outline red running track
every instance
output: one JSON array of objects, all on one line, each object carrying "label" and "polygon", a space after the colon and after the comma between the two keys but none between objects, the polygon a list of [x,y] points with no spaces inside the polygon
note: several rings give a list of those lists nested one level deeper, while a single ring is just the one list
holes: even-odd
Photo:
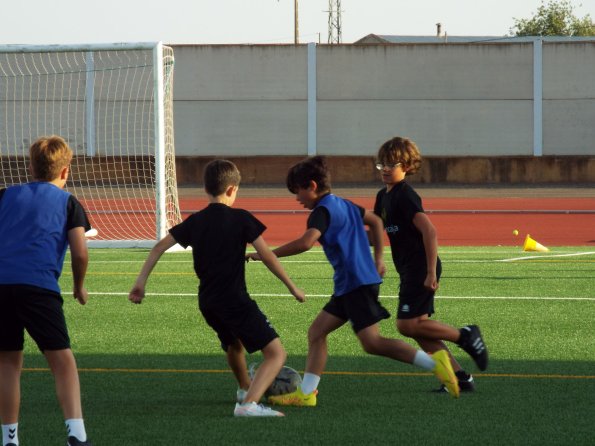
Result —
[{"label": "red running track", "polygon": [[[438,231],[438,242],[442,246],[522,246],[526,233],[545,246],[595,246],[595,199],[591,198],[425,198],[424,207]],[[239,197],[234,206],[252,211],[267,227],[264,237],[270,245],[276,246],[300,236],[304,231],[308,214],[292,196],[263,198]],[[183,211],[198,210],[207,204],[206,199],[181,199],[180,204]],[[373,209],[374,197],[368,198],[353,198],[354,202],[368,209]],[[513,235],[514,228],[520,232],[518,236]]]}]

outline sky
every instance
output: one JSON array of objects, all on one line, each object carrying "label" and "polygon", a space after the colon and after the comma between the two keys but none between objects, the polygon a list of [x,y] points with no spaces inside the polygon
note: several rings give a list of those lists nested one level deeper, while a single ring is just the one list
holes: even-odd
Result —
[{"label": "sky", "polygon": [[[0,0],[0,44],[57,44],[160,41],[170,44],[270,44],[294,42],[294,0],[13,0]],[[452,36],[503,36],[509,34],[515,19],[532,18],[541,4],[542,0],[341,0],[342,43],[351,43],[369,34],[406,35],[436,35],[436,23],[441,23],[443,31]],[[317,42],[327,43],[329,0],[298,0],[299,43]],[[575,15],[581,18],[588,14],[595,20],[595,0],[572,0]]]}]

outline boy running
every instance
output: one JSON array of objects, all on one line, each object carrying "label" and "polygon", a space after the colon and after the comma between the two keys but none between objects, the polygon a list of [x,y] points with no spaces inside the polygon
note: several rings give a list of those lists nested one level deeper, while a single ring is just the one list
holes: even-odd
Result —
[{"label": "boy running", "polygon": [[[235,201],[241,179],[239,170],[232,162],[225,160],[214,160],[205,167],[204,178],[205,190],[209,199],[209,205],[173,228],[151,251],[128,297],[134,303],[140,304],[145,296],[145,286],[149,275],[163,253],[177,243],[184,247],[192,246],[194,269],[200,281],[198,294],[199,308],[206,321],[218,335],[230,367],[239,385],[234,415],[240,417],[278,417],[284,414],[257,403],[280,371],[286,359],[286,353],[275,330],[247,292],[245,280],[245,252],[247,243],[252,244],[269,270],[279,278],[298,301],[303,302],[305,298],[303,291],[296,287],[262,237],[266,227],[248,211],[231,207]],[[245,351],[251,353],[261,350],[264,358],[251,383],[246,364]]]},{"label": "boy running", "polygon": [[24,330],[28,332],[44,355],[54,376],[56,390],[67,428],[67,446],[89,445],[82,416],[79,377],[71,346],[62,306],[63,302],[58,283],[62,270],[66,249],[70,246],[74,298],[83,306],[89,297],[83,283],[89,261],[85,233],[90,227],[85,211],[75,197],[63,190],[69,175],[70,163],[73,155],[65,140],[58,136],[41,137],[30,146],[30,170],[34,181],[0,190],[0,416],[4,446],[18,446],[18,421],[20,402],[20,376],[23,364]]},{"label": "boy running", "polygon": [[[317,388],[327,360],[327,336],[349,321],[365,352],[412,364],[434,373],[443,384],[447,386],[453,397],[458,397],[458,385],[445,352],[439,352],[432,356],[400,340],[385,338],[380,335],[378,322],[391,316],[378,300],[381,277],[385,271],[383,258],[382,221],[373,213],[331,193],[330,176],[324,157],[316,156],[305,160],[293,166],[287,174],[287,187],[304,207],[312,211],[308,219],[306,232],[299,238],[273,250],[278,257],[295,255],[309,250],[316,242],[320,242],[329,261],[334,269],[334,292],[330,299],[312,323],[308,331],[308,354],[302,385],[293,393],[269,397],[269,402],[280,405],[313,406],[317,405]],[[370,253],[369,243],[364,224],[370,226],[370,236],[374,250],[374,259]],[[261,258],[258,254],[249,254],[249,258],[257,260]]]},{"label": "boy running", "polygon": [[[415,340],[425,352],[448,352],[452,366],[456,374],[461,391],[470,392],[474,390],[473,377],[465,372],[454,358],[443,341],[455,342],[472,357],[480,370],[486,370],[488,363],[488,352],[477,325],[470,325],[458,329],[429,318],[434,312],[434,295],[438,288],[441,271],[441,263],[437,253],[438,247],[436,230],[423,208],[421,198],[405,180],[406,175],[413,175],[421,166],[421,155],[415,143],[407,138],[395,137],[383,144],[378,151],[376,168],[380,171],[382,180],[385,185],[377,194],[374,209],[374,213],[382,218],[391,246],[393,260],[400,279],[397,319],[397,327],[400,333]],[[442,386],[438,391],[448,391],[447,387]]]}]

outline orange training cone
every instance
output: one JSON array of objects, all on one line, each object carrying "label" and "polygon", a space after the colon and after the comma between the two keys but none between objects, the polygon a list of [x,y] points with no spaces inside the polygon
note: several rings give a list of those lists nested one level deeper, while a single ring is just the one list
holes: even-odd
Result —
[{"label": "orange training cone", "polygon": [[537,242],[533,239],[532,239],[530,235],[527,235],[524,242],[523,249],[525,251],[529,251],[548,252],[549,250],[548,248]]}]

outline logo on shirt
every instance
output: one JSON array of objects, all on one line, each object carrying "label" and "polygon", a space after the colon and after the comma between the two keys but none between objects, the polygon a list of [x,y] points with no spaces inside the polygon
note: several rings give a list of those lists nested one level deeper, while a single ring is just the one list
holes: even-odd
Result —
[{"label": "logo on shirt", "polygon": [[406,313],[410,312],[410,308],[409,305],[406,304],[401,307],[401,312]]},{"label": "logo on shirt", "polygon": [[395,233],[399,231],[399,227],[396,225],[392,225],[387,227],[386,228],[386,232],[390,234],[391,233]]}]

